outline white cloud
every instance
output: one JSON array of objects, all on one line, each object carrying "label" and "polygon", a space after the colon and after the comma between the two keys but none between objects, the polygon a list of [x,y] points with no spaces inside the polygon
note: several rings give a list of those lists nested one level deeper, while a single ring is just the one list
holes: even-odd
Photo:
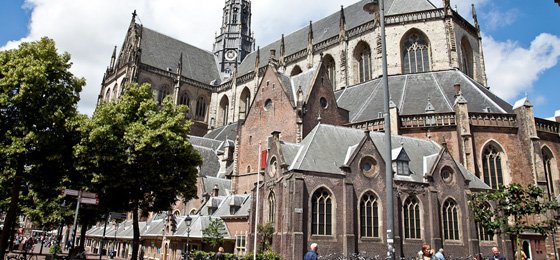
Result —
[{"label": "white cloud", "polygon": [[[22,41],[34,41],[46,36],[55,40],[59,51],[68,51],[72,56],[73,66],[71,70],[77,77],[86,77],[87,85],[82,92],[79,107],[81,113],[92,114],[96,104],[104,71],[109,64],[111,54],[116,44],[119,52],[134,10],[138,13],[137,21],[150,28],[203,49],[211,51],[214,40],[214,33],[220,29],[224,1],[147,0],[95,0],[26,0],[24,7],[31,10],[30,33],[25,39],[10,42],[0,49],[16,48]],[[339,10],[341,5],[351,5],[356,0],[310,0],[302,2],[295,0],[276,1],[270,0],[252,1],[252,29],[255,33],[256,43],[263,46],[279,38],[282,33],[287,34],[307,24],[310,19],[314,21]]]},{"label": "white cloud", "polygon": [[[533,84],[543,72],[557,65],[560,54],[560,37],[545,33],[540,33],[531,43],[528,49],[521,47],[518,42],[510,41],[502,42],[496,41],[490,36],[484,36],[483,46],[489,85],[494,93],[503,98],[510,101],[525,92],[532,90]],[[541,104],[544,100],[538,99]]]}]

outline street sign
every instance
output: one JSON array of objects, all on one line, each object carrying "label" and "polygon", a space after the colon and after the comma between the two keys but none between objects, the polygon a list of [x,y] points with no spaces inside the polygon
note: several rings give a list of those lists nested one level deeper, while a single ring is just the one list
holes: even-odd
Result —
[{"label": "street sign", "polygon": [[110,212],[110,218],[113,219],[121,219],[123,220],[127,218],[127,213]]},{"label": "street sign", "polygon": [[82,197],[89,198],[97,198],[98,196],[98,194],[97,193],[87,192],[82,192]]},{"label": "street sign", "polygon": [[78,190],[66,189],[63,188],[62,190],[62,194],[64,194],[72,196],[77,196],[79,195],[79,191]]},{"label": "street sign", "polygon": [[98,199],[88,198],[81,198],[80,202],[86,204],[93,204],[97,205],[99,203]]}]

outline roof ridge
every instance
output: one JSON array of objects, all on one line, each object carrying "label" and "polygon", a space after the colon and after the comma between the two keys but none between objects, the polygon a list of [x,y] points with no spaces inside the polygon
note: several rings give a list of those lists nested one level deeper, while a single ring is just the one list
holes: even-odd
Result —
[{"label": "roof ridge", "polygon": [[201,48],[190,44],[176,38],[152,29],[148,27],[142,25],[143,30],[144,29],[147,29],[153,32],[158,34],[169,38],[182,43],[189,46],[205,52],[212,55],[213,57],[213,53],[212,52]]},{"label": "roof ridge", "polygon": [[434,81],[436,85],[436,86],[440,92],[446,102],[449,107],[450,110],[453,111],[453,106],[451,104],[450,100],[448,100],[448,98],[445,94],[445,93],[437,80],[437,78],[435,76],[435,72],[431,72],[430,74]]}]

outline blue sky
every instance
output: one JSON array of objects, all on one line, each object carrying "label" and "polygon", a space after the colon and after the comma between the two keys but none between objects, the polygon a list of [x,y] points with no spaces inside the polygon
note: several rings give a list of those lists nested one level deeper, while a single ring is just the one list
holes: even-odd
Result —
[{"label": "blue sky", "polygon": [[[199,1],[189,0],[41,0],[3,0],[0,4],[0,49],[15,48],[22,41],[31,41],[47,36],[55,40],[60,51],[68,51],[72,56],[74,75],[87,78],[87,85],[81,95],[79,111],[91,115],[94,109],[104,71],[110,60],[110,56],[115,45],[121,47],[133,10],[137,10],[139,21],[149,27],[203,49],[210,50],[214,39],[214,32],[219,29],[224,0]],[[465,19],[472,22],[471,4],[475,5],[483,37],[483,45],[489,84],[492,91],[512,104],[526,95],[533,104],[536,117],[547,118],[554,116],[555,111],[560,109],[560,80],[560,7],[552,0],[527,1],[523,0],[450,0],[452,4]],[[282,33],[287,34],[309,24],[309,20],[315,21],[340,9],[340,5],[348,6],[358,0],[286,0],[282,1],[268,0],[252,0],[252,26],[258,45],[265,45],[279,38]],[[442,5],[442,0],[431,0],[437,7]]]}]

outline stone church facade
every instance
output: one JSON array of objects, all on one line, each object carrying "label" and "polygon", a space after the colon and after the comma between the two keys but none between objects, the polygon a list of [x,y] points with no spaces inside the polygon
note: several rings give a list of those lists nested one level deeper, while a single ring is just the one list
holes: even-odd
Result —
[{"label": "stone church facade", "polygon": [[[170,96],[175,103],[189,106],[188,118],[194,121],[192,142],[204,155],[205,163],[199,177],[199,200],[178,206],[178,215],[210,215],[225,219],[234,244],[229,249],[233,252],[249,252],[253,250],[253,224],[274,222],[273,250],[290,259],[301,259],[311,243],[319,243],[322,256],[341,252],[347,255],[364,251],[383,255],[386,249],[384,160],[392,160],[394,173],[395,231],[396,256],[410,258],[426,243],[457,256],[481,254],[489,255],[493,246],[498,246],[506,257],[512,258],[513,246],[510,237],[490,237],[471,221],[466,203],[470,193],[494,189],[500,184],[520,183],[538,185],[554,199],[559,194],[560,114],[551,119],[534,118],[531,102],[525,98],[512,105],[493,94],[486,78],[480,31],[473,6],[473,25],[451,9],[449,0],[443,0],[443,9],[426,0],[385,0],[385,14],[388,70],[389,76],[391,129],[384,128],[380,31],[378,17],[367,13],[362,8],[367,1],[359,1],[288,35],[280,35],[278,40],[268,45],[255,48],[251,27],[251,3],[247,0],[226,0],[220,30],[210,53],[137,24],[134,14],[120,52],[114,51],[102,83],[98,102],[116,99],[122,94],[127,83],[150,83],[157,101]],[[533,260],[554,259],[559,237],[528,233],[523,235],[523,248]],[[209,209],[211,202],[235,195],[251,195],[236,207],[247,207],[243,214],[235,210],[223,213]],[[385,158],[381,133],[389,130],[393,135],[392,158]],[[162,236],[164,247],[168,248],[170,240],[183,241],[184,236]],[[214,179],[228,180],[215,186],[211,184]],[[221,194],[210,192],[218,185]],[[243,247],[238,246],[238,239],[243,239]]]}]

